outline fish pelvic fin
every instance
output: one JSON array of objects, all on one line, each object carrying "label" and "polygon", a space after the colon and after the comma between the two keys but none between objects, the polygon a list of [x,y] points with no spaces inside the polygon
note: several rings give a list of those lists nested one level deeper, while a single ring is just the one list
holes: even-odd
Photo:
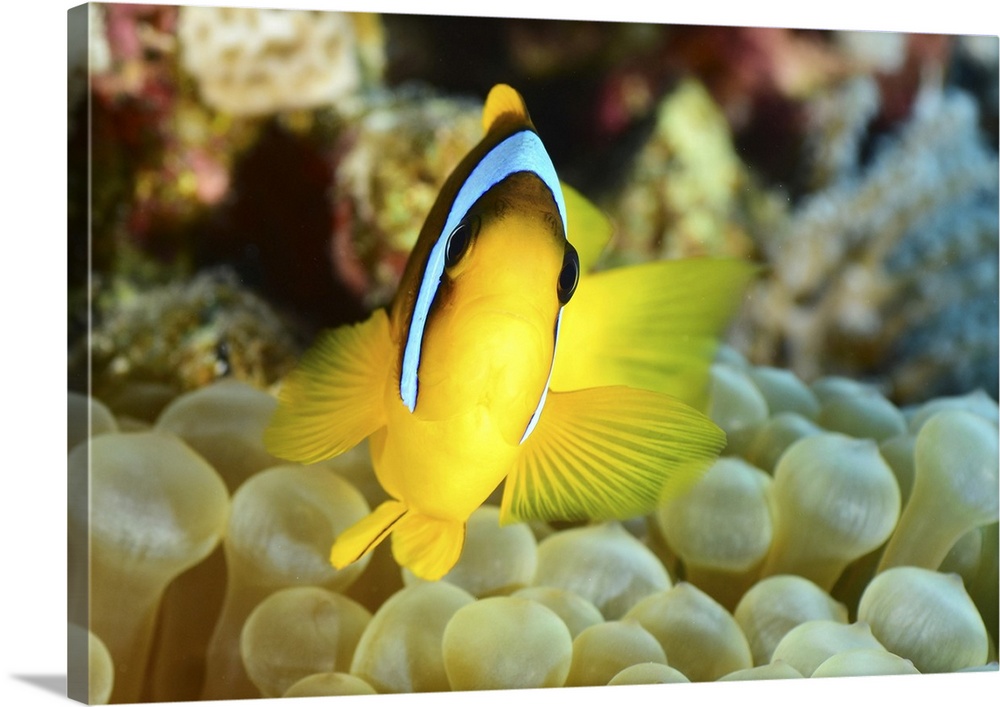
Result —
[{"label": "fish pelvic fin", "polygon": [[330,554],[331,564],[339,570],[363,557],[391,534],[393,555],[398,564],[407,568],[417,576],[428,581],[438,580],[454,567],[460,556],[464,544],[466,523],[462,521],[434,518],[409,509],[403,502],[391,500],[382,503],[370,514],[343,532],[336,538]]},{"label": "fish pelvic fin", "polygon": [[725,433],[700,412],[665,394],[620,386],[611,386],[567,392],[550,392],[536,428],[522,446],[522,453],[506,480],[501,507],[501,524],[530,519],[552,520],[623,519],[648,513],[666,498],[688,487],[707,469],[725,445]]},{"label": "fish pelvic fin", "polygon": [[337,536],[331,550],[330,563],[339,570],[356,561],[375,548],[392,530],[395,525],[406,514],[406,506],[398,501],[391,500],[382,503],[372,512]]},{"label": "fish pelvic fin", "polygon": [[466,524],[464,521],[431,517],[411,510],[406,513],[393,528],[392,539],[393,555],[398,564],[407,568],[417,576],[427,581],[436,581],[452,569],[459,559],[464,544]]},{"label": "fish pelvic fin", "polygon": [[757,265],[737,259],[692,258],[683,260],[659,261],[609,270],[582,277],[572,301],[564,308],[560,328],[559,348],[550,385],[554,391],[621,385],[669,394],[700,410],[706,409],[710,365],[722,333],[740,306],[746,286],[758,271]]},{"label": "fish pelvic fin", "polygon": [[387,313],[380,309],[362,323],[344,326],[325,332],[305,354],[296,368],[283,380],[278,396],[279,404],[264,434],[265,447],[272,455],[302,463],[310,463],[338,455],[353,447],[385,424],[385,388],[391,367],[392,346]]}]

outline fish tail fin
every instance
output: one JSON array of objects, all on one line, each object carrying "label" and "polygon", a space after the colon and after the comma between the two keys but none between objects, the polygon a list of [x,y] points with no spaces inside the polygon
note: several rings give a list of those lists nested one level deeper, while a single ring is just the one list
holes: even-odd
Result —
[{"label": "fish tail fin", "polygon": [[460,556],[464,544],[466,523],[464,521],[435,518],[411,510],[406,513],[393,528],[392,543],[393,555],[397,562],[421,578],[430,581],[438,580],[454,567]]},{"label": "fish tail fin", "polygon": [[359,324],[343,326],[323,334],[305,354],[295,370],[284,379],[278,394],[279,404],[264,434],[265,447],[272,455],[302,463],[311,463],[346,452],[385,424],[384,397],[392,350],[388,316],[384,310],[377,310],[369,319]]},{"label": "fish tail fin", "polygon": [[330,561],[333,566],[340,569],[358,560],[382,542],[406,513],[406,506],[398,501],[391,500],[382,503],[370,514],[353,525],[337,536],[331,550]]}]

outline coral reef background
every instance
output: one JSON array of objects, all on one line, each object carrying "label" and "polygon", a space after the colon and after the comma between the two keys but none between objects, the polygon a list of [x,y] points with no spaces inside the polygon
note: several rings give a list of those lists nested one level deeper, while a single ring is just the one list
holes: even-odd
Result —
[{"label": "coral reef background", "polygon": [[[876,382],[894,402],[906,403],[980,388],[997,395],[997,50],[995,38],[651,24],[94,4],[90,8],[89,89],[71,90],[71,152],[93,145],[93,180],[70,171],[70,347],[81,360],[89,305],[99,332],[131,295],[228,267],[239,285],[274,309],[300,347],[320,328],[356,320],[389,300],[424,215],[446,174],[478,135],[478,106],[491,84],[504,80],[522,91],[562,177],[597,201],[617,223],[617,234],[604,265],[652,258],[720,254],[753,258],[769,266],[732,338],[753,363],[786,366],[807,380],[838,373]],[[262,380],[272,382],[281,371],[279,362]],[[95,385],[110,372],[96,366]],[[183,390],[205,380],[174,382]]]}]

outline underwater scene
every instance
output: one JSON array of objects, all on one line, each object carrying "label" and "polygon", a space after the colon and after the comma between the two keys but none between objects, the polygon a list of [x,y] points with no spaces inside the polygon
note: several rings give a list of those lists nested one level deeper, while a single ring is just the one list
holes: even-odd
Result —
[{"label": "underwater scene", "polygon": [[1000,500],[998,424],[1000,193],[997,36],[364,13],[306,10],[92,3],[68,11],[68,695],[90,705],[997,671]]}]

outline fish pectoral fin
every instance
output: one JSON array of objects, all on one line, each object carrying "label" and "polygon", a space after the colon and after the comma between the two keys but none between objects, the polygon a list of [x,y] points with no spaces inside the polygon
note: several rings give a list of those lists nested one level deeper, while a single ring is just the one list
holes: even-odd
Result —
[{"label": "fish pectoral fin", "polygon": [[580,271],[585,274],[592,269],[610,240],[614,229],[612,223],[601,210],[568,184],[560,182],[567,213],[566,235],[577,251],[580,263]]},{"label": "fish pectoral fin", "polygon": [[501,509],[501,523],[532,519],[550,520],[625,519],[650,512],[662,500],[689,485],[705,471],[725,445],[725,434],[706,416],[678,400],[664,394],[620,386],[564,392],[550,391],[536,428],[523,444],[521,454],[505,484]]},{"label": "fish pectoral fin", "polygon": [[710,364],[723,331],[741,304],[746,286],[759,269],[754,264],[736,259],[693,258],[684,260],[660,261],[609,270],[582,277],[572,300],[563,309],[559,334],[559,354],[555,360],[550,386],[555,391],[620,385],[666,393],[702,411],[706,408]]},{"label": "fish pectoral fin", "polygon": [[464,544],[466,523],[462,521],[436,518],[409,510],[393,529],[392,546],[394,558],[400,565],[407,568],[420,578],[430,581],[438,580],[454,567],[460,556]]},{"label": "fish pectoral fin", "polygon": [[382,503],[370,514],[353,525],[337,536],[331,550],[330,561],[333,566],[340,569],[358,560],[382,542],[406,512],[406,506],[398,501],[391,500]]},{"label": "fish pectoral fin", "polygon": [[305,354],[296,369],[285,378],[279,391],[279,405],[264,434],[265,448],[275,456],[303,463],[312,463],[347,451],[385,424],[384,397],[392,349],[388,316],[381,308],[360,324],[343,326],[324,333]]}]

